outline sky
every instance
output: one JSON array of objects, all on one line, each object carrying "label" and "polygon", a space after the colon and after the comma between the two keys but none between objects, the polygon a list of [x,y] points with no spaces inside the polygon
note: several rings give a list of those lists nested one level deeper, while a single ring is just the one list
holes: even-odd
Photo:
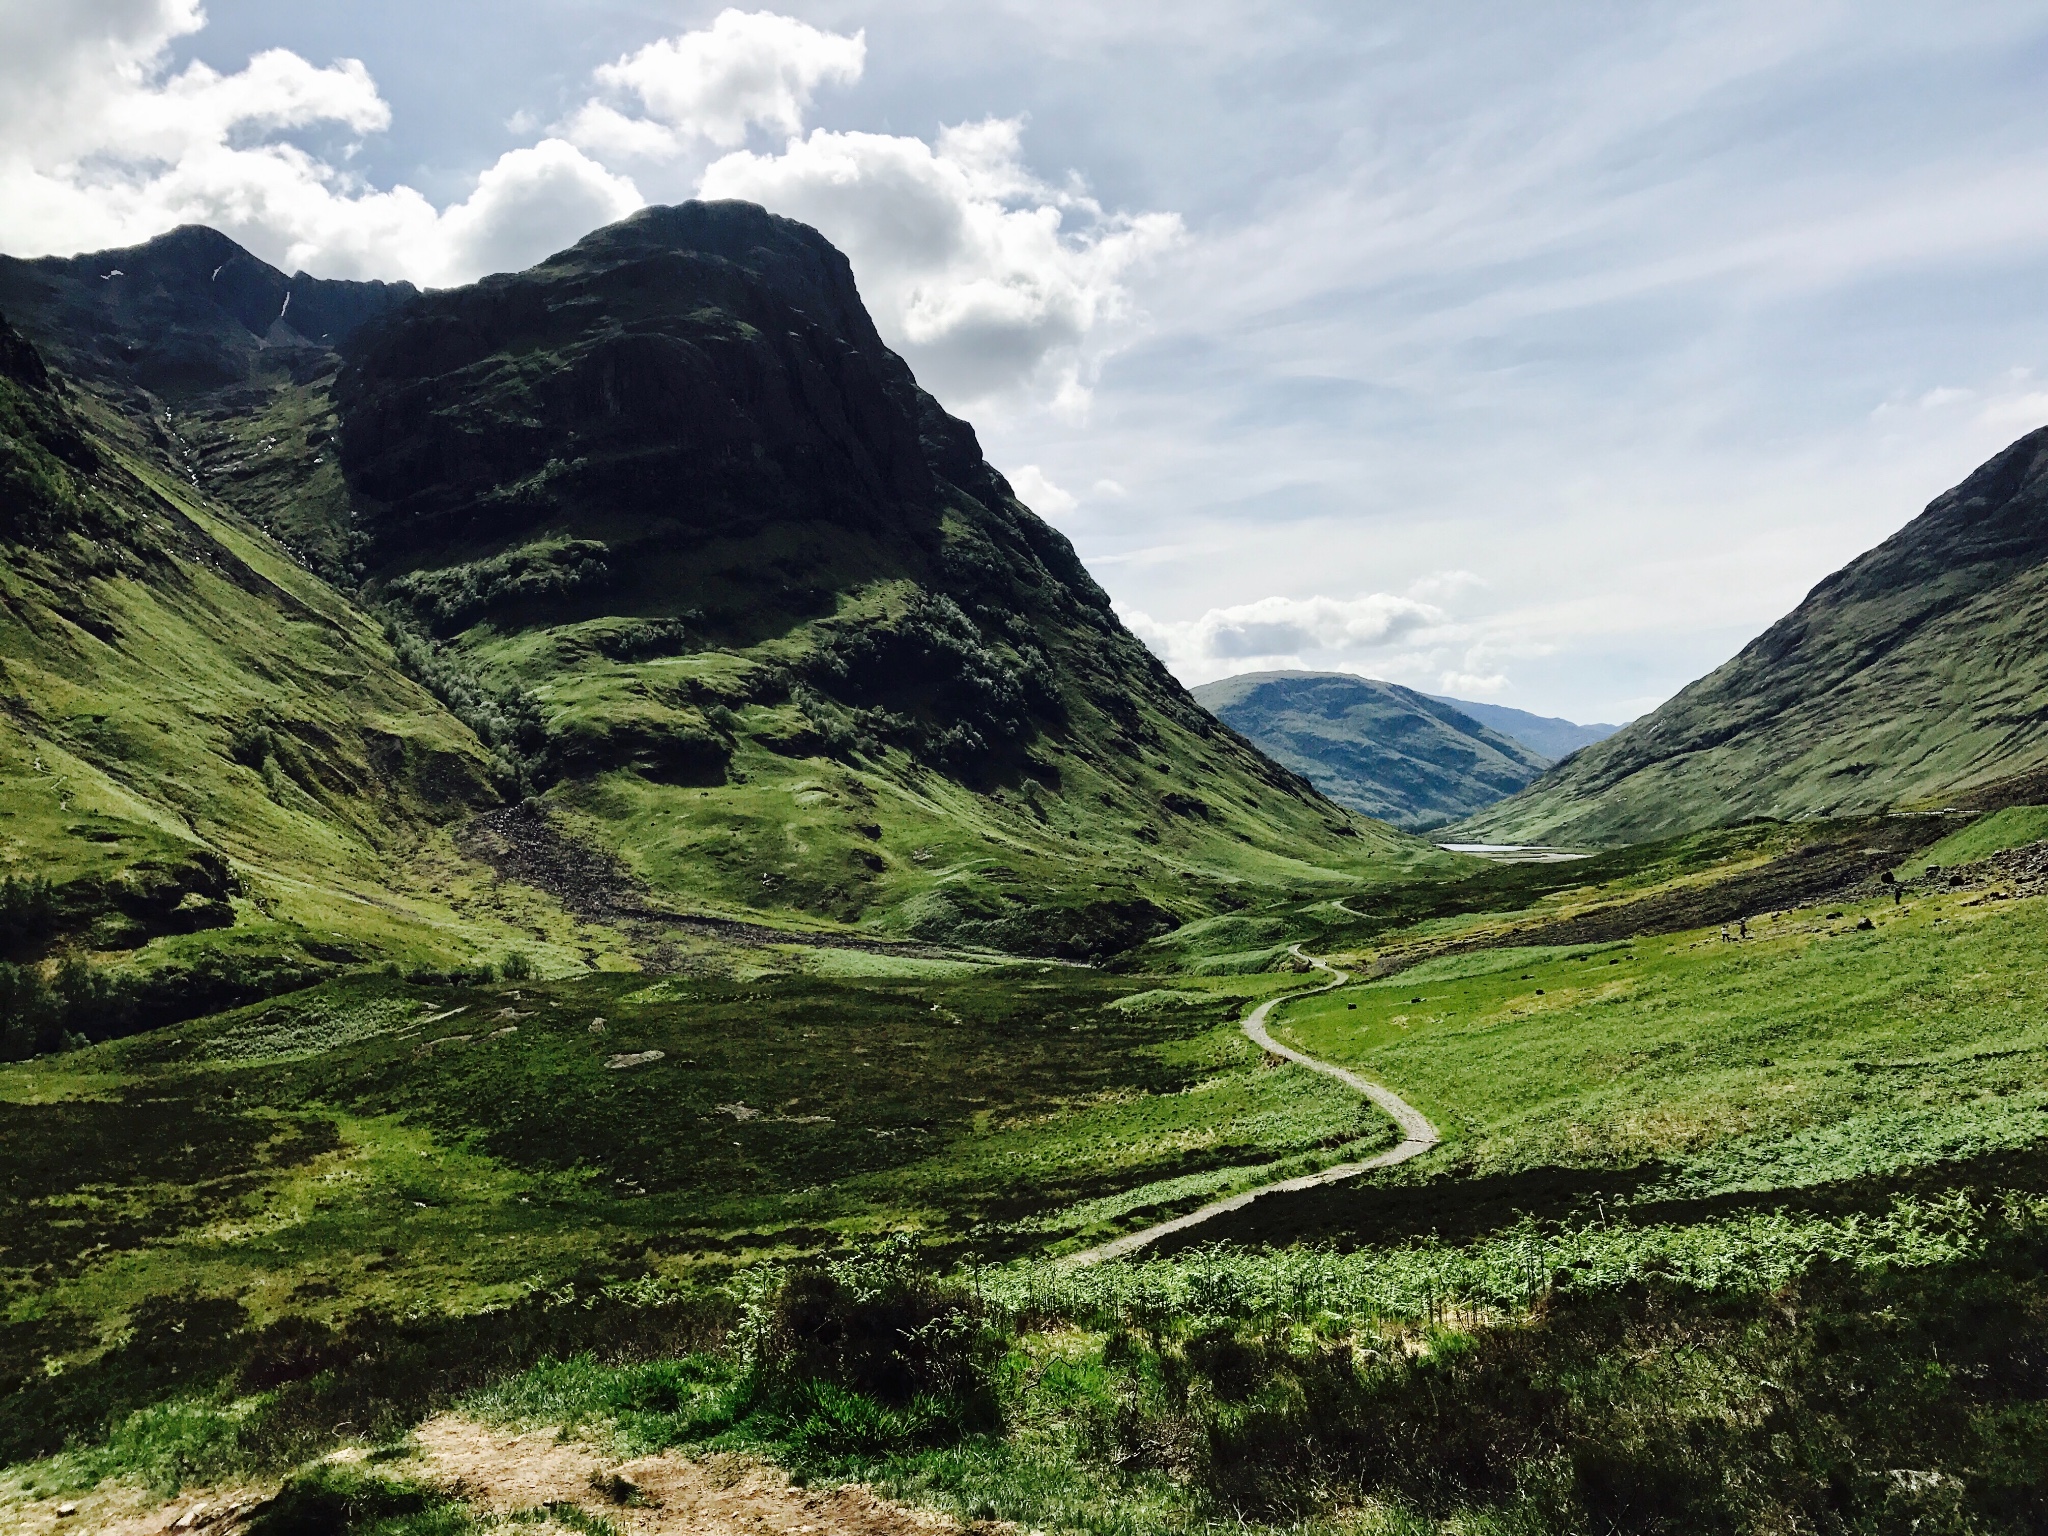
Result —
[{"label": "sky", "polygon": [[1189,684],[1248,670],[1328,668],[1582,720],[1630,719],[1718,664],[1835,570],[2048,413],[2048,10],[2037,3],[1575,3],[1161,0],[825,0],[760,9],[588,0],[368,0],[290,8],[251,0],[0,0],[0,249],[25,256],[112,248],[187,221],[214,224],[284,269],[445,285],[527,264],[646,202],[741,196],[815,225],[847,251],[878,326],[1037,510],[1069,535],[1128,623]]}]

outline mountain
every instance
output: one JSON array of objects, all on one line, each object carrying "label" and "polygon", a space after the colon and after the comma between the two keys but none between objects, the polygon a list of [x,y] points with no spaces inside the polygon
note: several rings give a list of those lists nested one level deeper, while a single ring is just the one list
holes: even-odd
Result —
[{"label": "mountain", "polygon": [[1437,702],[1446,704],[1472,719],[1522,744],[1539,756],[1554,762],[1615,733],[1621,727],[1606,723],[1583,724],[1557,717],[1547,717],[1501,705],[1430,695]]},{"label": "mountain", "polygon": [[1649,714],[1555,768],[1514,798],[1471,817],[1458,830],[1465,835],[1511,841],[1631,842],[1748,818],[1854,814],[1892,806],[1952,802],[1994,806],[2040,796],[2048,761],[2048,576],[2048,428],[2024,436],[1941,496],[1896,534],[1821,582],[1802,602],[1729,661]]},{"label": "mountain", "polygon": [[1433,826],[1496,801],[1526,785],[1548,766],[1550,760],[1449,703],[1397,685],[1345,673],[1272,672],[1239,675],[1195,688],[1194,699],[1273,758],[1304,776],[1335,801],[1407,829]]},{"label": "mountain", "polygon": [[[61,894],[113,889],[153,858],[216,872],[169,903],[211,902],[203,935],[131,934],[151,964],[171,945],[468,959],[523,944],[548,963],[676,962],[678,937],[719,919],[1093,957],[1271,892],[1429,861],[1429,848],[1342,809],[1212,720],[1121,625],[1064,538],[1032,514],[873,330],[844,257],[813,231],[743,203],[647,209],[529,270],[438,293],[283,276],[209,229],[70,260],[0,260],[0,296],[18,327],[9,399],[27,424],[0,446],[8,479],[44,488],[10,509],[0,804],[40,806],[33,837],[16,810],[0,873],[46,875]],[[85,917],[32,942],[107,950]]]}]

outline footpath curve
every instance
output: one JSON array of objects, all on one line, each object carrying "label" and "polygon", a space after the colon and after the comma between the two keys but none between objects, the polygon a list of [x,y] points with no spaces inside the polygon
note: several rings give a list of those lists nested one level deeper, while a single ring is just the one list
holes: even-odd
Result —
[{"label": "footpath curve", "polygon": [[1184,1231],[1268,1196],[1304,1190],[1342,1181],[1375,1169],[1398,1165],[1429,1150],[1440,1142],[1439,1132],[1418,1110],[1390,1090],[1342,1067],[1320,1060],[1272,1039],[1265,1022],[1276,1004],[1336,989],[1350,980],[1350,975],[1303,951],[1297,943],[1289,952],[1332,977],[1325,985],[1286,993],[1262,1002],[1248,1012],[1242,1022],[1243,1033],[1265,1051],[1342,1082],[1371,1101],[1395,1121],[1405,1138],[1391,1149],[1359,1162],[1335,1165],[1314,1173],[1263,1185],[1201,1207],[1182,1216],[1128,1233],[1098,1246],[1067,1256],[1063,1262],[1073,1265],[1090,1265],[1124,1257],[1172,1234]]}]

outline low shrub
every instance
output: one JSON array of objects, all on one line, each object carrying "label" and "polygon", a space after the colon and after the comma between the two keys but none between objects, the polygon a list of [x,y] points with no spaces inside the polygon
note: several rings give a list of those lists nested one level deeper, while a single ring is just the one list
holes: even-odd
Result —
[{"label": "low shrub", "polygon": [[59,919],[58,902],[50,883],[45,879],[11,877],[0,881],[0,955],[16,957],[39,950],[55,930]]},{"label": "low shrub", "polygon": [[521,546],[483,560],[405,575],[388,583],[387,597],[407,607],[437,637],[459,633],[495,611],[558,601],[572,595],[601,591],[612,580],[606,545],[596,540],[574,539]]},{"label": "low shrub", "polygon": [[746,1303],[739,1332],[749,1409],[762,1417],[757,1429],[791,1446],[802,1458],[831,1460],[894,1448],[934,1444],[998,1428],[1001,1418],[994,1382],[1006,1342],[972,1294],[957,1282],[940,1278],[919,1263],[912,1243],[904,1237],[844,1259],[804,1264],[762,1279]]}]

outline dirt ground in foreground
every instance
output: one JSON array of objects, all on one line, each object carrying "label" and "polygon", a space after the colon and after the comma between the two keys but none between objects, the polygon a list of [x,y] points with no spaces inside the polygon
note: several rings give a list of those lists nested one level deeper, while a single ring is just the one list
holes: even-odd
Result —
[{"label": "dirt ground in foreground", "polygon": [[[670,1453],[624,1461],[604,1456],[588,1443],[560,1441],[552,1428],[516,1435],[448,1414],[423,1425],[414,1438],[424,1455],[419,1468],[430,1481],[453,1488],[479,1508],[507,1514],[556,1502],[574,1503],[636,1536],[809,1536],[826,1532],[848,1536],[951,1536],[964,1528],[950,1517],[893,1504],[861,1485],[797,1489],[780,1471],[739,1456],[692,1458]],[[613,1478],[627,1479],[635,1490],[628,1502],[618,1502]]]},{"label": "dirt ground in foreground", "polygon": [[[781,1471],[744,1457],[727,1455],[693,1458],[670,1453],[622,1461],[585,1442],[560,1439],[553,1428],[515,1434],[453,1414],[424,1423],[414,1437],[420,1455],[401,1464],[408,1478],[437,1485],[483,1514],[507,1515],[572,1504],[632,1536],[970,1536],[1002,1536],[1015,1528],[989,1521],[966,1526],[948,1516],[895,1504],[862,1485],[798,1488]],[[60,1517],[55,1498],[0,1509],[0,1523],[23,1536],[176,1536],[182,1532],[237,1536],[274,1488],[240,1487],[190,1490],[167,1502],[131,1487],[106,1487],[77,1497],[74,1513]],[[562,1521],[518,1524],[520,1536],[569,1536],[574,1529]]]}]

